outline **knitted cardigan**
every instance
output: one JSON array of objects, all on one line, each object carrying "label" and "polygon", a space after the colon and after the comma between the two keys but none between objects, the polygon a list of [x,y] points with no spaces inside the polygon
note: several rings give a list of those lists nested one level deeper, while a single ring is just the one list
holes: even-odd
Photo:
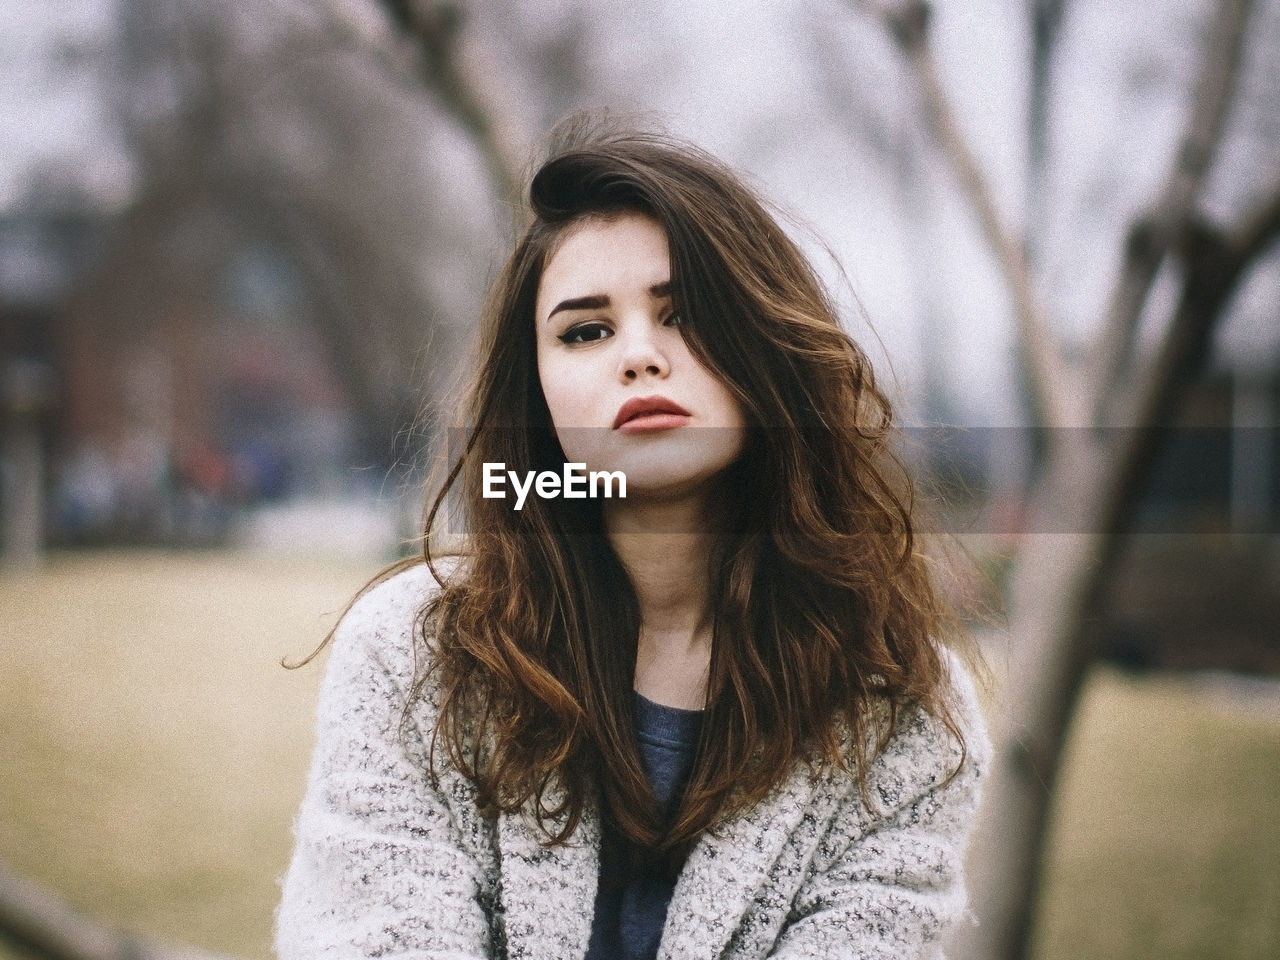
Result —
[{"label": "knitted cardigan", "polygon": [[[306,794],[295,826],[296,844],[277,917],[276,946],[280,960],[387,957],[403,960],[581,960],[588,946],[598,874],[599,818],[590,805],[569,845],[549,846],[529,818],[520,814],[480,815],[471,782],[441,762],[434,780],[427,774],[426,752],[436,715],[431,693],[416,700],[401,733],[402,711],[414,670],[414,618],[435,585],[424,565],[390,578],[357,601],[336,632],[318,709],[317,742]],[[830,770],[815,777],[802,765],[755,807],[710,830],[694,845],[676,885],[662,937],[658,960],[865,958],[889,960],[937,956],[943,930],[964,913],[963,854],[988,743],[969,679],[953,660],[954,716],[964,731],[967,751],[955,777],[960,751],[941,723],[919,711],[904,711],[887,747],[869,768],[870,809],[849,774]]]}]

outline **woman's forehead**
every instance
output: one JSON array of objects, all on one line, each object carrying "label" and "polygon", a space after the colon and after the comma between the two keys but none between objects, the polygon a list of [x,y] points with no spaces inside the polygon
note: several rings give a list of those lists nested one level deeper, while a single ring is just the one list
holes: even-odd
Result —
[{"label": "woman's forehead", "polygon": [[537,301],[537,316],[544,319],[561,299],[601,296],[627,289],[651,289],[670,282],[670,263],[666,233],[657,221],[643,214],[627,213],[606,219],[595,217],[578,222],[569,227],[550,252],[540,280]]}]

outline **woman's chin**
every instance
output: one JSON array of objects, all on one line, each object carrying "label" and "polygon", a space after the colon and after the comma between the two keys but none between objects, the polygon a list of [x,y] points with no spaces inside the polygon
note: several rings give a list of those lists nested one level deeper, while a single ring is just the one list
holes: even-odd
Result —
[{"label": "woman's chin", "polygon": [[608,470],[621,470],[627,478],[628,497],[642,494],[648,497],[687,495],[719,475],[739,458],[742,447],[741,437],[725,431],[691,430],[687,429],[646,436],[643,443],[628,444],[610,451]]}]

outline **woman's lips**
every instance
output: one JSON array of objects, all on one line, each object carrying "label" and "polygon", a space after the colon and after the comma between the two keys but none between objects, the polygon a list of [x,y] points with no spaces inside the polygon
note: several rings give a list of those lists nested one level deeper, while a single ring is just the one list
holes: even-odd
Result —
[{"label": "woman's lips", "polygon": [[623,433],[640,433],[667,430],[684,426],[692,416],[689,412],[672,401],[660,396],[633,398],[622,405],[614,419],[613,428]]},{"label": "woman's lips", "polygon": [[628,420],[617,428],[619,433],[630,434],[652,432],[672,429],[684,426],[690,419],[689,415],[665,414],[644,415]]}]

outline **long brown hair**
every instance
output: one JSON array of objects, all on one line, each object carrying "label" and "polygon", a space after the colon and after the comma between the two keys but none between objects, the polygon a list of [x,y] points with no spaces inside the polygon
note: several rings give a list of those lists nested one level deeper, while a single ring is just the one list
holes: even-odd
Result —
[{"label": "long brown hair", "polygon": [[[530,804],[549,842],[566,842],[591,799],[635,845],[663,852],[684,849],[717,820],[758,801],[800,762],[843,768],[865,790],[868,764],[883,746],[899,709],[917,705],[941,718],[960,737],[948,714],[940,640],[949,622],[917,546],[908,482],[888,449],[893,415],[864,354],[840,326],[835,308],[805,257],[752,192],[725,165],[690,145],[648,133],[573,133],[561,138],[530,184],[531,221],[494,286],[483,315],[478,376],[469,397],[462,447],[428,514],[426,544],[450,497],[464,514],[468,530],[465,557],[422,614],[422,639],[430,648],[412,695],[423,696],[428,679],[440,702],[431,760],[441,751],[476,784],[481,802],[491,810],[515,811]],[[724,480],[737,505],[709,570],[714,611],[706,712],[694,768],[673,823],[664,823],[641,766],[633,725],[632,688],[640,616],[635,594],[592,501],[529,498],[521,511],[482,495],[482,464],[501,461],[514,471],[562,470],[563,460],[535,369],[534,310],[541,273],[566,231],[584,219],[638,212],[660,223],[669,241],[673,300],[690,350],[734,392],[747,416],[750,449]]]}]

